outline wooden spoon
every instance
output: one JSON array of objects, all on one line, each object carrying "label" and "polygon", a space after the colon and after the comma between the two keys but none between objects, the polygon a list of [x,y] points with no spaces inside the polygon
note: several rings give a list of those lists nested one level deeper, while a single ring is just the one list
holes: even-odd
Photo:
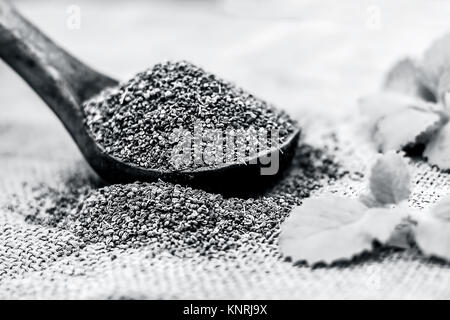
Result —
[{"label": "wooden spoon", "polygon": [[[237,193],[247,193],[259,190],[278,177],[283,170],[289,163],[295,151],[299,135],[299,129],[290,136],[277,148],[265,151],[255,157],[259,160],[249,159],[244,163],[232,163],[213,168],[200,168],[191,170],[173,171],[164,171],[142,168],[122,161],[109,154],[100,146],[96,142],[84,122],[82,103],[108,87],[116,86],[118,81],[98,72],[71,55],[52,41],[21,15],[8,1],[0,0],[0,57],[28,83],[55,113],[62,122],[74,140],[82,154],[93,169],[106,181],[112,183],[119,183],[138,181],[154,181],[160,179],[171,182],[186,184],[214,191]],[[279,152],[279,171],[273,175],[261,175],[261,157],[274,152]]]}]

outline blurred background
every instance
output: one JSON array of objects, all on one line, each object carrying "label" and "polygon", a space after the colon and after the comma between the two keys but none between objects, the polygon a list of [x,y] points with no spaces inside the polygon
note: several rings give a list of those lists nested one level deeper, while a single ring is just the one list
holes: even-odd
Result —
[{"label": "blurred background", "polygon": [[[302,120],[303,115],[311,112],[318,117],[331,117],[338,121],[353,112],[358,97],[379,88],[385,70],[397,60],[407,55],[418,57],[432,41],[450,29],[450,1],[373,1],[253,0],[166,0],[143,1],[20,0],[14,1],[21,12],[63,47],[92,66],[122,81],[162,60],[169,59],[186,59],[237,84],[287,110],[296,118]],[[74,161],[80,157],[70,138],[53,114],[20,78],[0,61],[0,174],[12,166],[22,166],[17,162],[38,159],[42,162]]]}]

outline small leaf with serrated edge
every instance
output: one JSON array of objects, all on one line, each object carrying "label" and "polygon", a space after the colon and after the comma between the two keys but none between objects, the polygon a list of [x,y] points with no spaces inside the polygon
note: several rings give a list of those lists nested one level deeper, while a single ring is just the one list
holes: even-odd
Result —
[{"label": "small leaf with serrated edge", "polygon": [[321,262],[330,263],[337,260],[350,259],[354,256],[372,248],[373,240],[384,242],[389,239],[396,226],[404,216],[400,213],[400,209],[368,208],[358,200],[330,196],[315,199],[307,199],[302,206],[294,208],[289,218],[282,224],[279,242],[281,251],[284,255],[289,256],[295,261],[306,261],[311,264]]},{"label": "small leaf with serrated edge", "polygon": [[381,205],[394,204],[398,204],[403,201],[408,199],[411,192],[410,188],[411,180],[407,164],[401,155],[392,151],[385,154],[379,159],[376,162],[371,171],[370,182],[370,189],[374,198]]},{"label": "small leaf with serrated edge", "polygon": [[376,124],[375,130],[373,135],[373,139],[380,151],[385,152],[391,150],[400,150],[409,145],[413,145],[417,143],[426,143],[441,126],[441,116],[438,114],[433,112],[425,111],[421,109],[411,107],[385,117]]},{"label": "small leaf with serrated edge", "polygon": [[450,260],[450,197],[447,197],[440,201],[430,210],[429,214],[426,213],[416,214],[417,224],[414,230],[415,239],[417,244],[423,253],[429,256],[434,256],[449,260]]},{"label": "small leaf with serrated edge", "polygon": [[429,163],[437,166],[443,170],[450,170],[450,123],[448,123],[434,136],[430,140],[426,147],[423,155],[427,159]]},{"label": "small leaf with serrated edge", "polygon": [[428,101],[436,101],[436,98],[432,92],[423,84],[421,71],[416,62],[409,58],[407,58],[397,62],[388,72],[385,80],[384,87],[385,90],[401,93],[416,97]]},{"label": "small leaf with serrated edge", "polygon": [[361,112],[367,119],[367,125],[372,128],[380,120],[390,115],[406,109],[410,107],[418,106],[423,104],[426,108],[427,105],[414,98],[401,93],[391,92],[380,92],[375,94],[367,95],[359,100],[359,108]]},{"label": "small leaf with serrated edge", "polygon": [[[390,239],[386,241],[386,246],[398,248],[403,249],[408,249],[413,248],[414,244],[412,232],[412,224],[415,222],[411,222],[409,218],[406,218],[397,225]],[[412,211],[409,208],[408,211]]]},{"label": "small leaf with serrated edge", "polygon": [[441,200],[432,208],[431,213],[432,216],[443,221],[450,223],[450,196],[447,196]]},{"label": "small leaf with serrated edge", "polygon": [[420,63],[422,69],[424,74],[424,81],[431,90],[437,93],[438,82],[440,77],[444,71],[450,68],[450,34],[447,34],[442,37],[438,39],[426,50]]}]

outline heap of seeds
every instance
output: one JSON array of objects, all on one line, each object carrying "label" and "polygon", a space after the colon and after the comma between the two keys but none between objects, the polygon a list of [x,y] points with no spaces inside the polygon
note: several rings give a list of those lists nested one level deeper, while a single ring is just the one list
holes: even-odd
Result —
[{"label": "heap of seeds", "polygon": [[55,185],[49,185],[42,183],[35,185],[31,185],[28,183],[22,183],[22,190],[27,197],[25,202],[22,195],[12,195],[9,202],[0,207],[2,209],[22,214],[28,223],[43,225],[51,227],[64,227],[66,223],[65,219],[70,215],[78,212],[85,198],[93,188],[99,188],[102,182],[96,177],[90,174],[90,172],[75,170],[66,172],[61,181]]},{"label": "heap of seeds", "polygon": [[[98,96],[83,104],[86,124],[98,144],[105,149],[107,153],[127,163],[141,167],[171,171],[175,165],[170,160],[174,147],[173,134],[181,130],[194,134],[194,128],[200,124],[203,130],[256,130],[277,131],[280,144],[295,130],[295,124],[285,113],[278,111],[272,106],[239,88],[192,64],[183,61],[158,64],[148,70],[138,74],[132,79],[116,88],[106,90]],[[216,161],[209,163],[195,159],[189,166],[208,166],[213,167],[220,164]],[[249,155],[251,143],[245,147],[244,155]],[[240,161],[234,157],[230,159],[223,159],[227,162]],[[205,150],[207,141],[201,141],[202,146]]]},{"label": "heap of seeds", "polygon": [[180,256],[196,254],[221,255],[225,250],[236,248],[245,243],[271,243],[276,240],[280,224],[290,212],[293,206],[300,205],[303,199],[309,197],[311,192],[332,181],[341,177],[345,172],[329,155],[327,149],[318,149],[304,143],[296,149],[296,157],[282,179],[262,196],[248,199],[236,198],[224,198],[223,196],[164,182],[131,184],[100,187],[98,180],[90,180],[77,172],[62,181],[59,187],[51,187],[43,185],[30,186],[30,199],[25,202],[12,200],[4,209],[23,214],[28,223],[73,230],[83,244],[102,243],[108,248],[123,248],[149,246],[153,255],[164,250]]},{"label": "heap of seeds", "polygon": [[246,242],[253,241],[270,243],[275,240],[281,223],[289,213],[294,205],[300,204],[303,198],[310,196],[311,191],[317,189],[324,183],[337,178],[340,174],[340,168],[322,152],[309,146],[300,146],[298,152],[299,156],[284,179],[265,195],[257,198],[244,199],[238,198],[225,198],[220,195],[159,181],[155,183],[138,183],[123,185],[113,185],[92,191],[85,199],[80,210],[69,218],[68,227],[86,243],[104,242],[108,247],[136,247],[152,244],[160,250],[168,251],[176,255],[183,256],[193,251],[199,254],[214,254],[238,247]]}]

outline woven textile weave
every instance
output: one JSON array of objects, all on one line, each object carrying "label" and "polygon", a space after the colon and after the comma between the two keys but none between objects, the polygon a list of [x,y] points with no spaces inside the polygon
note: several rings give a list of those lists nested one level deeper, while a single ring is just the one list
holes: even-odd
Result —
[{"label": "woven textile weave", "polygon": [[[285,108],[294,117],[309,123],[317,123],[316,117],[306,121],[303,113],[306,108],[325,114],[352,114],[357,98],[377,88],[390,65],[403,56],[419,57],[432,40],[450,29],[446,1],[376,1],[377,6],[359,1],[346,1],[337,5],[335,1],[288,1],[279,8],[281,1],[265,1],[267,8],[258,4],[253,11],[240,6],[244,1],[110,1],[106,2],[78,0],[83,16],[81,30],[68,30],[65,25],[67,1],[17,1],[25,15],[53,38],[94,66],[123,80],[146,67],[165,58],[190,60]],[[35,189],[53,187],[56,191],[67,189],[67,181],[77,180],[77,186],[92,183],[95,177],[58,121],[47,108],[11,70],[0,64],[0,209],[0,244],[0,298],[149,298],[224,299],[265,298],[269,299],[326,298],[450,298],[450,266],[412,252],[380,253],[337,267],[313,269],[284,262],[275,246],[244,247],[219,260],[204,258],[182,259],[166,254],[152,257],[147,247],[108,252],[98,244],[80,248],[79,240],[67,231],[26,222],[20,207],[35,202]],[[317,191],[316,195],[330,191],[343,195],[354,196],[366,187],[365,180],[352,178],[352,172],[365,172],[374,159],[374,150],[356,131],[357,127],[342,119],[335,122],[341,150],[336,155],[350,175]],[[419,162],[412,164],[416,183],[410,205],[414,207],[428,207],[441,197],[450,193],[450,176]],[[319,147],[323,142],[319,133],[325,129],[308,128],[306,138]],[[370,18],[375,8],[380,10],[379,26]],[[45,199],[40,199],[36,206],[45,206]],[[17,204],[12,210],[7,208],[11,203]]]},{"label": "woven textile weave", "polygon": [[[304,266],[295,266],[281,258],[276,245],[245,246],[218,259],[211,259],[207,257],[179,258],[164,253],[153,257],[149,248],[106,250],[101,244],[91,245],[81,248],[79,239],[68,231],[27,223],[21,213],[4,209],[0,216],[0,298],[49,298],[56,299],[75,298],[135,298],[238,299],[357,298],[450,298],[450,267],[442,262],[428,259],[415,252],[383,252],[374,254],[340,266],[312,268]],[[82,159],[69,167],[64,157],[80,157],[69,152],[59,159],[49,161],[46,154],[32,149],[30,144],[27,161],[20,155],[2,158],[0,176],[3,206],[11,201],[11,195],[16,194],[15,201],[33,201],[31,185],[43,182],[56,188],[63,188],[68,175],[74,175],[79,181],[87,181],[94,176]],[[336,157],[350,171],[350,175],[337,182],[327,185],[316,193],[329,192],[350,196],[360,193],[366,186],[364,180],[352,178],[352,172],[360,171],[365,172],[374,159],[374,150],[366,143],[355,140],[352,127],[347,124],[336,129],[341,148]],[[424,163],[413,163],[415,186],[410,205],[414,207],[427,207],[448,192],[450,184],[449,175],[440,172]],[[321,145],[320,128],[309,129],[311,143]],[[8,135],[15,135],[16,129],[8,129]],[[65,150],[61,144],[59,150]]]}]

